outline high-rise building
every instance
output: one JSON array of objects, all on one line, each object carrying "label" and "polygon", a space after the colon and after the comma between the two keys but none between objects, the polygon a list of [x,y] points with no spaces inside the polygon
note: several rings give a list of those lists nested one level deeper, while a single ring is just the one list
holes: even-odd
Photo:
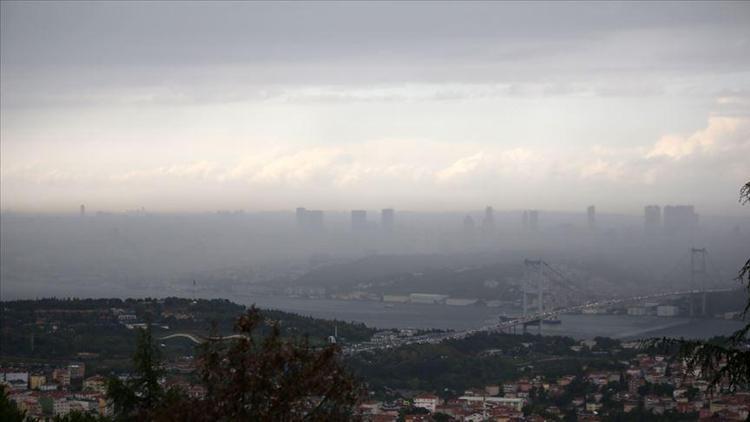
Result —
[{"label": "high-rise building", "polygon": [[678,205],[672,206],[668,205],[664,207],[664,231],[669,234],[687,231],[694,229],[698,223],[698,215],[695,213],[694,206],[690,205]]},{"label": "high-rise building", "polygon": [[485,209],[484,219],[483,217],[482,225],[484,229],[490,229],[494,228],[494,211],[492,207],[488,205]]},{"label": "high-rise building", "polygon": [[522,215],[523,227],[525,231],[537,231],[538,229],[539,212],[536,210],[525,210]]},{"label": "high-rise building", "polygon": [[595,230],[596,226],[596,215],[595,206],[591,205],[587,207],[587,222],[589,230]]},{"label": "high-rise building", "polygon": [[661,208],[657,205],[649,205],[644,207],[644,230],[646,234],[657,234],[661,226]]},{"label": "high-rise building", "polygon": [[389,232],[393,231],[395,223],[395,213],[394,209],[387,208],[381,210],[381,228],[385,231]]},{"label": "high-rise building", "polygon": [[296,222],[299,229],[304,230],[319,230],[323,228],[323,211],[319,210],[308,210],[302,207],[296,208]]},{"label": "high-rise building", "polygon": [[538,229],[539,215],[539,211],[535,210],[530,210],[529,213],[529,229],[532,231],[537,231]]},{"label": "high-rise building", "polygon": [[79,210],[80,215],[81,217],[85,217],[86,213],[85,205],[83,204],[81,204]]},{"label": "high-rise building", "polygon": [[298,207],[297,209],[296,207],[296,221],[297,227],[302,228],[306,227],[306,222],[307,212],[306,208],[302,207]]},{"label": "high-rise building", "polygon": [[351,227],[353,231],[361,231],[367,229],[367,216],[365,210],[351,210]]}]

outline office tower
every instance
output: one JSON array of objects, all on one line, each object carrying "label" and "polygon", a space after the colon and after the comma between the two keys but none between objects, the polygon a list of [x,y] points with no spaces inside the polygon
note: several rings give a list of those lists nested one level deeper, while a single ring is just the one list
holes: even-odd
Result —
[{"label": "office tower", "polygon": [[696,214],[692,205],[683,205],[669,206],[670,205],[664,207],[664,231],[669,234],[693,230],[698,225],[698,215]]},{"label": "office tower", "polygon": [[589,230],[595,230],[596,226],[596,215],[595,206],[591,205],[587,207],[587,222]]},{"label": "office tower", "polygon": [[324,219],[323,211],[319,210],[308,210],[302,207],[296,208],[296,222],[299,229],[307,231],[315,230],[319,230],[323,229],[324,223],[323,217]]},{"label": "office tower", "polygon": [[522,214],[522,225],[523,231],[528,231],[529,227],[529,221],[528,210],[524,210]]},{"label": "office tower", "polygon": [[299,207],[297,208],[296,209],[296,221],[297,227],[302,228],[304,228],[306,225],[307,210],[303,207]]},{"label": "office tower", "polygon": [[365,210],[351,210],[351,227],[353,231],[361,231],[367,229],[367,218]]},{"label": "office tower", "polygon": [[538,227],[539,212],[536,210],[525,210],[522,215],[523,227],[524,231],[537,231]]},{"label": "office tower", "polygon": [[658,233],[661,226],[661,208],[657,205],[649,205],[644,207],[644,230],[646,234],[652,235]]},{"label": "office tower", "polygon": [[484,219],[483,217],[482,225],[484,229],[490,229],[494,228],[494,211],[492,207],[488,205],[485,209]]},{"label": "office tower", "polygon": [[389,208],[381,210],[381,228],[385,231],[389,232],[393,231],[395,222],[395,211]]},{"label": "office tower", "polygon": [[83,204],[81,204],[79,210],[80,215],[81,217],[85,217],[86,213],[85,205]]}]

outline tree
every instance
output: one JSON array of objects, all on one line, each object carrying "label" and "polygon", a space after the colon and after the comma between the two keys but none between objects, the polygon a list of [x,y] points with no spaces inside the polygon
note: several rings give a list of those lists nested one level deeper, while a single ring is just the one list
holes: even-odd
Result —
[{"label": "tree", "polygon": [[5,389],[0,385],[0,421],[15,422],[22,422],[26,419],[25,412],[20,411],[15,403],[9,399]]},{"label": "tree", "polygon": [[159,407],[165,405],[162,401],[165,397],[165,393],[159,382],[163,374],[160,352],[153,339],[150,324],[146,324],[146,329],[139,329],[135,352],[133,357],[134,369],[134,376],[124,381],[117,378],[112,378],[108,381],[107,394],[111,402],[115,419],[125,421],[144,419]]},{"label": "tree", "polygon": [[58,415],[53,418],[51,422],[109,422],[111,420],[103,416],[95,415],[78,411],[73,411],[63,416]]},{"label": "tree", "polygon": [[[750,350],[742,346],[747,342],[750,331],[750,320],[744,327],[738,330],[726,339],[707,341],[690,341],[682,339],[662,339],[652,343],[651,346],[662,350],[668,350],[677,348],[676,358],[683,360],[689,370],[699,369],[704,374],[709,377],[712,389],[724,379],[728,382],[730,389],[746,386],[750,383]],[[738,272],[737,280],[744,285],[750,295],[750,256]],[[740,190],[740,203],[744,205],[750,203],[750,180]],[[750,310],[750,298],[742,313],[742,318],[746,319]]]},{"label": "tree", "polygon": [[213,336],[203,345],[198,365],[198,372],[206,392],[205,397],[197,399],[184,399],[169,406],[159,414],[167,420],[196,421],[273,420],[296,421],[310,420],[319,421],[350,420],[355,417],[356,406],[362,397],[363,389],[341,362],[339,346],[331,345],[317,349],[310,345],[307,338],[300,340],[282,340],[278,325],[274,324],[268,335],[260,336],[255,332],[265,322],[259,311],[253,307],[237,320],[234,328],[239,337],[229,341]]}]

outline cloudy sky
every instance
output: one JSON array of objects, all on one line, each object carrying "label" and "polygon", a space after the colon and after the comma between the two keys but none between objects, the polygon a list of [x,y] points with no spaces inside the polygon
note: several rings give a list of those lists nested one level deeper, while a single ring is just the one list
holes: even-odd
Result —
[{"label": "cloudy sky", "polygon": [[272,210],[296,207],[335,209],[392,207],[415,210],[461,210],[493,205],[498,209],[580,210],[593,202],[601,212],[640,213],[644,204],[693,203],[702,214],[747,214],[737,201],[739,186],[750,179],[750,3],[392,3],[127,3],[1,2],[0,197],[4,211],[73,211],[83,202],[92,210],[211,211],[218,209]]}]

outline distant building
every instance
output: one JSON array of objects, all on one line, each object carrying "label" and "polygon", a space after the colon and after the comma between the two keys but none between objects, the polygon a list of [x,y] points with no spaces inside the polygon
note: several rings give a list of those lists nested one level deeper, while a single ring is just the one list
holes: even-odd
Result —
[{"label": "distant building", "polygon": [[489,403],[496,404],[511,408],[517,411],[521,411],[526,403],[525,399],[521,398],[505,397],[498,397],[479,395],[472,396],[462,396],[457,399],[461,401],[480,403]]},{"label": "distant building", "polygon": [[431,394],[424,394],[414,397],[414,407],[426,409],[432,413],[435,412],[437,406],[440,400],[438,396]]},{"label": "distant building", "polygon": [[297,209],[296,207],[296,221],[297,227],[302,228],[306,227],[305,226],[306,218],[306,212],[307,212],[306,208],[302,207],[298,207]]},{"label": "distant building", "polygon": [[324,218],[323,211],[319,210],[308,210],[302,207],[298,207],[296,210],[296,223],[298,228],[305,231],[318,230],[322,230],[324,223]]},{"label": "distant building", "polygon": [[677,306],[671,305],[661,305],[657,307],[656,315],[660,317],[673,317],[679,315],[679,309]]},{"label": "distant building", "polygon": [[54,368],[52,375],[52,379],[58,384],[64,386],[70,385],[71,379],[70,373],[68,368]]},{"label": "distant building", "polygon": [[351,210],[351,227],[353,231],[361,231],[366,230],[367,226],[367,214],[365,210]]},{"label": "distant building", "polygon": [[85,217],[86,213],[86,209],[84,204],[81,204],[79,210],[79,212],[81,217]]},{"label": "distant building", "polygon": [[409,296],[410,302],[414,303],[433,304],[444,304],[448,296],[439,294],[419,293],[411,293]]},{"label": "distant building", "polygon": [[88,378],[83,381],[83,387],[84,391],[91,391],[103,393],[106,393],[106,389],[107,379],[100,375],[95,375]]},{"label": "distant building", "polygon": [[388,232],[392,232],[394,228],[395,222],[395,213],[394,209],[387,208],[381,210],[381,227],[384,231]]},{"label": "distant building", "polygon": [[698,225],[698,217],[692,205],[684,205],[668,206],[670,205],[664,207],[664,231],[669,234],[693,230]]},{"label": "distant building", "polygon": [[596,226],[596,213],[595,206],[591,205],[587,207],[587,223],[589,230],[595,230]]},{"label": "distant building", "polygon": [[39,389],[42,385],[46,384],[46,376],[43,374],[32,374],[29,378],[29,388],[32,389]]},{"label": "distant building", "polygon": [[644,230],[646,234],[656,234],[661,226],[661,208],[657,205],[649,205],[644,207]]},{"label": "distant building", "polygon": [[0,373],[0,388],[2,388],[2,384],[7,384],[11,390],[19,391],[29,389],[29,372],[11,371],[8,371]]},{"label": "distant building", "polygon": [[83,363],[73,363],[68,365],[68,369],[70,374],[71,379],[79,379],[84,377],[85,375],[85,364]]},{"label": "distant building", "polygon": [[536,210],[524,210],[522,217],[523,227],[525,231],[538,231],[539,212]]},{"label": "distant building", "polygon": [[646,307],[638,306],[635,306],[627,308],[627,314],[631,316],[644,316],[648,314],[648,311]]},{"label": "distant building", "polygon": [[494,212],[493,207],[489,206],[488,205],[485,209],[484,219],[483,217],[482,225],[485,230],[489,229],[493,229],[495,224],[494,219]]}]

